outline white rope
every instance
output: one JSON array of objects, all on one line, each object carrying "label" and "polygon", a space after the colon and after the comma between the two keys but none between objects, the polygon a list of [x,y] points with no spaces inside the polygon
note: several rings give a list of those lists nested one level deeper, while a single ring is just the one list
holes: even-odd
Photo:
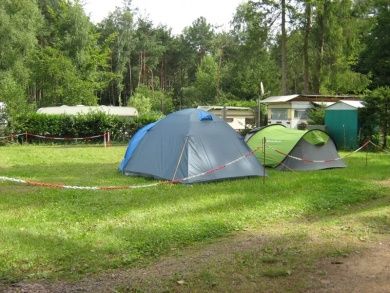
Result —
[{"label": "white rope", "polygon": [[4,176],[0,176],[0,181],[5,182],[9,182],[29,185],[34,186],[50,188],[55,188],[75,190],[111,190],[136,189],[153,187],[162,184],[162,182],[158,182],[149,184],[134,185],[130,186],[76,186],[57,184],[41,182],[32,181],[15,178]]}]

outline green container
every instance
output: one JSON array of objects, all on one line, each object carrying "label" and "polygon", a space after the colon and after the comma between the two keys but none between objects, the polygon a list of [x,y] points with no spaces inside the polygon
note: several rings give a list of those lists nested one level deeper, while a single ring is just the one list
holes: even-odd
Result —
[{"label": "green container", "polygon": [[328,109],[330,110],[325,110],[325,123],[327,131],[336,143],[337,147],[343,149],[356,149],[358,145],[358,133],[359,129],[358,116],[358,109],[350,110],[332,110]]}]

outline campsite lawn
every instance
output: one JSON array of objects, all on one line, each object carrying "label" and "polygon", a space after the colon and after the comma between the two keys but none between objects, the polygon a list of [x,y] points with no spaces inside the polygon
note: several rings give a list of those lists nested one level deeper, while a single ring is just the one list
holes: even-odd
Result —
[{"label": "campsite lawn", "polygon": [[[63,190],[6,183],[0,183],[0,282],[14,282],[24,279],[76,279],[89,274],[117,268],[127,268],[144,264],[164,255],[198,243],[203,243],[245,229],[262,229],[283,222],[289,225],[298,221],[309,221],[348,211],[358,205],[369,205],[372,201],[381,200],[388,203],[390,186],[378,182],[390,179],[390,155],[370,153],[367,167],[364,152],[347,158],[348,168],[310,172],[281,172],[270,170],[264,184],[261,178],[255,178],[189,185],[160,185],[156,187],[132,190],[98,191]],[[40,181],[85,186],[129,185],[155,182],[149,179],[125,177],[117,172],[117,166],[125,150],[125,146],[117,146],[106,149],[100,146],[6,146],[0,147],[0,175]],[[383,218],[384,225],[388,225],[389,218]],[[271,271],[268,274],[279,274],[285,272]]]}]

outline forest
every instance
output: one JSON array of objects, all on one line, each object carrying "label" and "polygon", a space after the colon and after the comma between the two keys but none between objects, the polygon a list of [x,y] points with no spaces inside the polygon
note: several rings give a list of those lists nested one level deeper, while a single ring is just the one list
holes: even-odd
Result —
[{"label": "forest", "polygon": [[363,95],[378,89],[387,94],[390,83],[390,21],[389,2],[385,0],[270,0],[248,1],[238,6],[232,18],[229,31],[221,31],[201,16],[193,21],[178,35],[173,35],[169,27],[155,24],[132,6],[131,0],[125,1],[98,24],[92,23],[83,8],[82,2],[77,0],[1,0],[0,6],[0,101],[6,104],[10,116],[20,114],[43,106],[68,105],[131,105],[137,107],[141,113],[154,112],[167,113],[180,108],[210,104],[251,105],[260,95],[260,81],[264,84],[265,96],[296,93],[317,94],[344,94]]}]

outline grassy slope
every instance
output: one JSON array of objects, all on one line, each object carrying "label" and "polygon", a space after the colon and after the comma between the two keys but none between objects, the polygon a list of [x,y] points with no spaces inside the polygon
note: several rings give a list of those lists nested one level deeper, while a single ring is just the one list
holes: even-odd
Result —
[{"label": "grassy slope", "polygon": [[[128,267],[148,261],[173,249],[216,238],[240,229],[262,227],[280,222],[293,222],[328,217],[335,213],[349,210],[353,205],[388,196],[389,188],[378,185],[375,181],[389,179],[390,156],[369,154],[369,163],[366,168],[363,153],[348,159],[349,167],[345,169],[300,173],[283,173],[270,170],[265,184],[258,178],[229,181],[189,186],[175,185],[165,185],[155,188],[119,191],[89,191],[55,190],[4,183],[0,183],[0,280],[11,281],[27,278],[77,278],[85,274],[113,268]],[[124,185],[151,182],[147,179],[125,177],[115,171],[126,147],[116,147],[105,149],[101,147],[54,147],[12,146],[0,148],[0,176],[11,176],[51,182],[82,185]]]}]

